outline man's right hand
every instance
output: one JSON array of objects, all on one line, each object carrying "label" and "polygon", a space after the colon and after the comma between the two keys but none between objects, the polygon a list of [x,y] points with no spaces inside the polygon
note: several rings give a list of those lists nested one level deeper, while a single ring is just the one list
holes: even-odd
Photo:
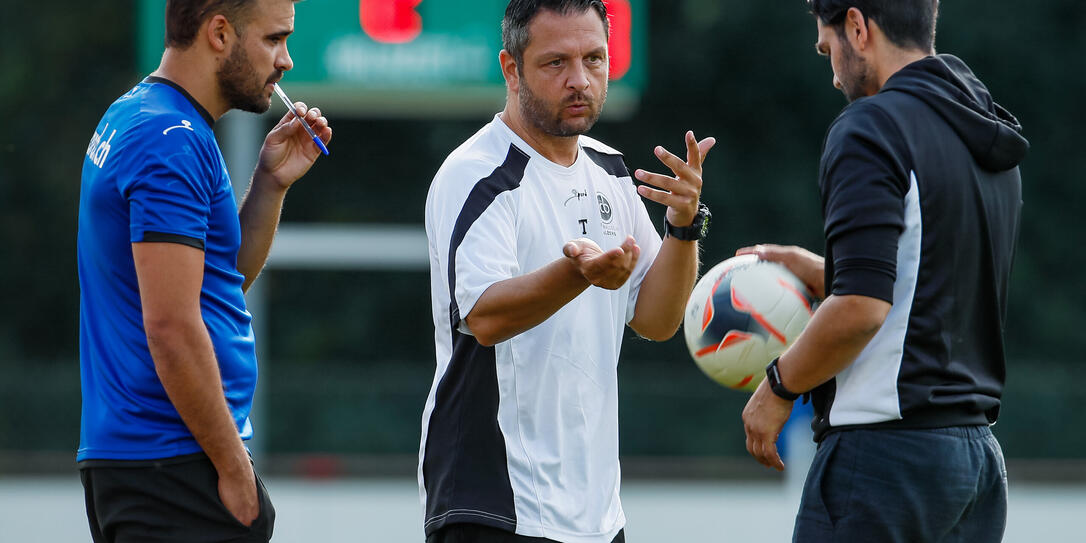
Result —
[{"label": "man's right hand", "polygon": [[255,475],[251,466],[247,463],[237,474],[225,476],[220,473],[218,484],[218,490],[220,498],[227,509],[235,518],[245,526],[251,526],[260,513],[260,506],[256,486]]},{"label": "man's right hand", "polygon": [[736,251],[736,256],[748,254],[755,254],[759,259],[778,263],[786,267],[794,274],[820,299],[825,299],[824,258],[798,246],[783,246],[771,244],[759,244],[752,247],[745,247]]},{"label": "man's right hand", "polygon": [[581,238],[567,242],[563,248],[563,252],[566,257],[572,260],[578,271],[590,284],[610,290],[615,290],[623,286],[630,276],[636,264],[640,254],[640,249],[632,236],[628,236],[621,246],[605,252],[592,240],[585,238]]}]

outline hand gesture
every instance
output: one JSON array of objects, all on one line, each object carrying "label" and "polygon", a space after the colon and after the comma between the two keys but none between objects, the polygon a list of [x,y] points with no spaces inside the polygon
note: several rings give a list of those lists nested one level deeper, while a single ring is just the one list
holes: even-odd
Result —
[{"label": "hand gesture", "polygon": [[715,138],[709,137],[698,142],[692,131],[688,131],[685,137],[687,149],[687,158],[685,162],[661,146],[655,147],[655,154],[673,173],[674,177],[648,172],[639,169],[635,171],[635,177],[639,180],[659,188],[660,190],[643,185],[637,187],[638,193],[645,198],[667,206],[666,217],[673,226],[682,227],[691,225],[697,211],[702,185],[702,164],[707,153],[716,143]]},{"label": "hand gesture", "polygon": [[779,397],[771,391],[766,380],[763,380],[749,400],[742,413],[742,417],[746,438],[746,448],[761,464],[783,472],[784,465],[776,446],[776,442],[783,427],[791,414],[793,403]]},{"label": "hand gesture", "polygon": [[755,254],[759,259],[778,263],[784,266],[797,276],[818,299],[825,299],[824,258],[798,246],[784,246],[769,244],[760,244],[752,247],[745,247],[736,251],[736,255]]},{"label": "hand gesture", "polygon": [[296,118],[292,112],[288,111],[275,127],[268,134],[261,149],[257,166],[257,172],[270,176],[283,188],[287,188],[307,172],[321,152],[300,123],[306,122],[326,145],[330,141],[332,134],[328,121],[317,108],[308,109],[304,103],[296,101],[295,106],[302,118]]},{"label": "hand gesture", "polygon": [[628,236],[621,246],[605,252],[592,240],[585,238],[578,239],[567,242],[563,248],[563,252],[566,257],[572,260],[580,273],[590,284],[610,290],[615,290],[621,287],[627,280],[631,274],[636,264],[641,250],[632,236]]}]

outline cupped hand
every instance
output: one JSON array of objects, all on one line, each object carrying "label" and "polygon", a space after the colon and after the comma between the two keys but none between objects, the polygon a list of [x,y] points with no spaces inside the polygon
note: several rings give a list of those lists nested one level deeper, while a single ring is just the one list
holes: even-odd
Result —
[{"label": "cupped hand", "polygon": [[580,273],[590,284],[606,289],[613,290],[620,288],[629,278],[636,264],[640,254],[640,249],[632,236],[628,236],[622,245],[608,251],[604,251],[592,240],[585,238],[578,239],[567,242],[563,248],[563,255],[572,260]]}]

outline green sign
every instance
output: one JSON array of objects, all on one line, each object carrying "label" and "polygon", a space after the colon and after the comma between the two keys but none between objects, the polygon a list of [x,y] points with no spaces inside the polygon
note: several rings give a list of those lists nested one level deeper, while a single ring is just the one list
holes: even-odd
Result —
[{"label": "green sign", "polygon": [[[474,116],[499,110],[505,99],[504,82],[497,59],[501,46],[500,23],[508,0],[313,0],[296,3],[295,33],[287,40],[294,66],[281,83],[292,97],[363,114],[385,116]],[[606,0],[613,30],[610,42],[612,80],[605,114],[615,117],[631,113],[646,81],[646,0]],[[147,74],[157,67],[163,49],[165,0],[140,0],[140,69]]]}]

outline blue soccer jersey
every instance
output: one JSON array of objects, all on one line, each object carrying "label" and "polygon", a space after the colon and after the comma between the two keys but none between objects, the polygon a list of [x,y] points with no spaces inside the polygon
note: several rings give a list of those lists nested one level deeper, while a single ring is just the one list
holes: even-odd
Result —
[{"label": "blue soccer jersey", "polygon": [[98,125],[88,147],[82,170],[77,252],[80,287],[80,348],[82,391],[81,439],[76,460],[133,460],[167,458],[202,450],[170,401],[158,377],[147,344],[131,244],[138,242],[171,242],[194,246],[206,253],[200,306],[220,368],[225,397],[243,440],[253,433],[248,419],[257,378],[255,343],[242,289],[244,278],[236,268],[241,235],[236,203],[226,167],[211,127],[214,121],[207,111],[180,87],[164,79],[149,77],[111,105]]}]

